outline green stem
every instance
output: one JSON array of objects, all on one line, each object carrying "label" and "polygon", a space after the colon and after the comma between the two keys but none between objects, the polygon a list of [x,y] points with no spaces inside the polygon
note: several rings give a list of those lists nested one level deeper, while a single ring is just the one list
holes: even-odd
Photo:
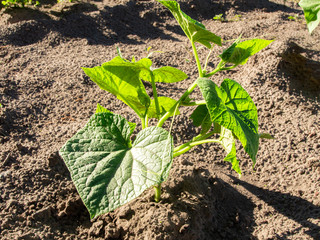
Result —
[{"label": "green stem", "polygon": [[207,143],[220,143],[220,140],[216,139],[204,139],[206,140],[202,140],[193,142],[189,142],[183,145],[185,146],[184,148],[177,150],[179,151],[174,151],[173,157],[176,157],[183,154],[184,153],[188,151],[193,147],[199,145]]},{"label": "green stem", "polygon": [[139,118],[141,119],[142,129],[145,129],[146,127],[146,118]]},{"label": "green stem", "polygon": [[198,55],[197,50],[195,46],[195,44],[191,39],[191,43],[194,55],[198,69],[199,73],[199,77],[203,77],[203,74],[201,65]]},{"label": "green stem", "polygon": [[204,71],[206,71],[209,60],[209,58],[213,50],[213,46],[212,46],[207,56],[204,68]]},{"label": "green stem", "polygon": [[197,85],[196,80],[186,91],[169,111],[160,119],[157,125],[158,127],[162,127],[162,126],[167,119],[174,113],[178,104],[178,108],[181,105],[184,100],[188,97],[196,87]]},{"label": "green stem", "polygon": [[161,198],[161,184],[156,185],[158,186],[154,186],[155,194],[154,198],[155,202],[159,202]]},{"label": "green stem", "polygon": [[183,103],[182,101],[181,106],[192,106],[205,105],[206,104],[205,100],[201,100],[203,101],[198,101],[186,103]]},{"label": "green stem", "polygon": [[222,60],[217,67],[216,69],[209,73],[204,76],[206,77],[210,77],[216,73],[220,71],[229,70],[230,70],[238,66],[239,65],[235,65],[228,67],[222,67],[225,65],[220,63],[222,63]]},{"label": "green stem", "polygon": [[233,66],[222,68],[220,69],[223,70],[230,70],[238,66],[239,65],[233,65]]},{"label": "green stem", "polygon": [[160,109],[158,97],[156,88],[155,79],[154,81],[154,76],[151,72],[151,82],[153,91],[153,95],[155,103],[157,117],[159,120],[160,114]]},{"label": "green stem", "polygon": [[204,140],[210,137],[217,132],[213,131],[215,130],[212,131],[207,133],[203,135],[204,134],[199,134],[199,135],[195,137],[191,140],[190,141],[179,146],[174,148],[174,152],[176,152],[190,145],[191,143],[196,142],[202,140]]}]

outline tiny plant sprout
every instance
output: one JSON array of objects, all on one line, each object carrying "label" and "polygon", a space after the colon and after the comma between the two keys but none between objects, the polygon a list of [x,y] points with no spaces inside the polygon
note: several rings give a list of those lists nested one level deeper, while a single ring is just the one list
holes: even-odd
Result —
[{"label": "tiny plant sprout", "polygon": [[[89,68],[82,68],[86,75],[102,89],[108,91],[132,109],[140,120],[142,130],[136,134],[133,142],[131,138],[137,123],[127,121],[124,117],[110,111],[100,104],[97,105],[96,113],[90,118],[87,124],[70,139],[66,143],[59,152],[70,172],[72,179],[81,198],[88,210],[92,218],[116,209],[134,199],[152,186],[155,190],[155,201],[159,202],[161,198],[161,184],[168,179],[169,174],[174,158],[183,154],[200,144],[221,144],[226,152],[225,161],[229,162],[237,173],[242,175],[236,153],[236,141],[240,141],[244,149],[255,165],[259,144],[259,138],[272,138],[267,134],[259,134],[258,129],[258,121],[257,108],[249,95],[241,85],[232,79],[226,78],[219,87],[214,81],[214,75],[218,72],[224,72],[245,64],[250,57],[269,45],[273,40],[254,39],[242,41],[238,39],[228,47],[222,47],[222,39],[217,35],[206,29],[204,25],[190,17],[180,10],[180,5],[175,1],[159,0],[157,1],[170,10],[190,42],[195,60],[195,66],[198,70],[198,76],[177,100],[163,96],[158,96],[157,83],[172,84],[182,81],[188,78],[187,74],[178,69],[168,66],[157,68],[152,67],[152,61],[148,58],[128,60],[124,58],[118,48],[118,56],[100,66]],[[171,131],[174,126],[174,117],[179,114],[182,107],[190,109],[190,117],[194,125],[200,129],[198,135],[175,147]],[[220,62],[212,69],[208,69],[210,57],[206,57],[206,62],[202,63],[198,55],[199,47],[207,49],[209,54],[216,51]],[[203,101],[192,101],[190,97],[195,88],[199,88],[203,98]],[[151,98],[144,87],[145,81],[151,84],[153,93]],[[165,121],[170,121],[170,130],[163,128]],[[149,123],[151,118],[155,119],[155,125],[150,127]]]}]

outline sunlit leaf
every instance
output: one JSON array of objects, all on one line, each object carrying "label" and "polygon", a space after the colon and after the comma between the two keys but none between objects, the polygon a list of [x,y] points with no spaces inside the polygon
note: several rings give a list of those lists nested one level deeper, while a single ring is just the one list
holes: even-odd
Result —
[{"label": "sunlit leaf", "polygon": [[156,0],[159,2],[169,9],[178,22],[182,29],[185,33],[188,38],[193,42],[197,42],[202,44],[208,48],[210,48],[213,46],[210,44],[214,43],[220,46],[221,46],[221,38],[213,33],[207,30],[203,24],[193,19],[182,11],[181,12],[180,6],[176,1],[160,0]]},{"label": "sunlit leaf", "polygon": [[132,145],[130,140],[131,130],[127,121],[119,115],[108,113],[98,113],[93,116],[82,130],[81,130],[64,145],[59,152],[66,164],[71,174],[72,179],[81,198],[90,213],[91,218],[113,210],[118,207],[127,203],[138,196],[150,187],[161,183],[167,179],[172,162],[173,154],[173,143],[172,138],[168,132],[162,128],[154,127],[146,128],[137,134],[136,139]]}]

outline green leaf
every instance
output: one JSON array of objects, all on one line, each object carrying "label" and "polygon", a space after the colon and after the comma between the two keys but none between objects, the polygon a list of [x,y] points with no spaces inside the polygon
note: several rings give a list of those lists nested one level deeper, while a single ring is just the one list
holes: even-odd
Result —
[{"label": "green leaf", "polygon": [[214,43],[220,46],[221,46],[221,38],[213,33],[207,30],[204,25],[197,21],[193,19],[180,10],[180,6],[176,1],[160,0],[156,0],[159,2],[169,9],[178,22],[182,29],[185,33],[188,38],[193,42],[197,42],[207,47],[208,48],[212,48],[211,43]]},{"label": "green leaf", "polygon": [[201,105],[197,107],[191,115],[190,117],[193,121],[193,124],[197,127],[201,126],[202,130],[201,129],[201,134],[204,134],[209,131],[212,125],[212,123],[209,112],[206,105]]},{"label": "green leaf", "polygon": [[154,127],[146,128],[137,134],[135,141],[131,148],[130,137],[131,131],[129,125],[125,119],[119,115],[108,113],[99,113],[93,115],[85,127],[74,136],[61,148],[60,153],[66,164],[71,174],[72,179],[82,200],[90,213],[91,218],[113,210],[118,207],[127,203],[141,194],[150,187],[161,183],[167,179],[172,162],[173,154],[173,142],[172,138],[168,132],[162,128]]},{"label": "green leaf", "polygon": [[[160,108],[160,115],[162,116],[171,109],[175,105],[177,101],[168,97],[158,97],[159,104]],[[156,108],[154,99],[152,99],[151,104],[148,110],[148,117],[151,118],[157,118]],[[170,117],[174,115],[179,115],[180,113],[178,109],[175,112],[175,114],[172,114]]]},{"label": "green leaf", "polygon": [[231,163],[232,165],[232,169],[234,169],[241,177],[241,170],[240,168],[238,159],[236,157],[236,153],[235,140],[231,131],[226,128],[222,127],[221,126],[220,140],[219,138],[220,141],[227,153],[227,155],[224,159],[224,161],[227,161]]},{"label": "green leaf", "polygon": [[146,111],[150,104],[150,98],[147,93],[145,89],[143,84],[140,79],[143,78],[148,78],[150,73],[149,69],[152,63],[150,59],[143,59],[137,62],[128,62],[123,59],[119,57],[115,57],[114,59],[109,62],[102,64],[103,65],[91,68],[82,68],[84,71],[90,78],[93,81],[102,89],[108,91],[113,94],[119,99],[132,108],[139,116],[139,117],[143,117]]},{"label": "green leaf", "polygon": [[212,122],[215,122],[224,127],[232,131],[232,132],[241,142],[245,150],[249,155],[255,165],[256,156],[259,146],[258,123],[257,111],[256,107],[248,93],[241,87],[241,85],[234,81],[229,79],[224,80],[220,88],[208,78],[201,78],[196,81],[206,102],[211,118]]},{"label": "green leaf", "polygon": [[275,139],[273,136],[268,133],[260,133],[259,136],[259,138],[270,139]]},{"label": "green leaf", "polygon": [[[102,106],[98,103],[97,106],[96,113],[112,113],[112,114],[114,113],[110,111]],[[128,123],[130,127],[130,136],[133,133],[136,127],[136,123],[130,122],[128,122]]]},{"label": "green leaf", "polygon": [[310,33],[319,25],[320,21],[320,1],[318,0],[301,0],[299,3],[299,4],[302,8],[304,12],[304,14],[307,24],[308,29]]},{"label": "green leaf", "polygon": [[98,103],[97,106],[95,114],[96,113],[100,113],[105,112],[112,113],[112,112],[102,106]]},{"label": "green leaf", "polygon": [[[164,66],[166,67],[156,68],[158,69],[153,69],[152,72],[153,73],[155,82],[171,83],[178,82],[182,81],[188,78],[188,77],[185,73],[180,70],[169,66]],[[152,82],[150,81],[152,80],[148,79],[149,82]]]},{"label": "green leaf", "polygon": [[243,65],[247,62],[250,56],[252,56],[270,44],[274,40],[253,39],[252,40],[242,41],[244,42],[237,43],[237,41],[234,43],[228,48],[220,55],[219,56],[224,62],[231,63],[238,65],[240,64]]}]

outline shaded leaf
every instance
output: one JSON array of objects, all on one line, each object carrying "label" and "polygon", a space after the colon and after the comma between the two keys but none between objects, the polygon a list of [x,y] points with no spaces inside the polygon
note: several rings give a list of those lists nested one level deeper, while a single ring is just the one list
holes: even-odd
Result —
[{"label": "shaded leaf", "polygon": [[206,105],[201,105],[197,107],[191,115],[190,117],[193,121],[193,124],[197,127],[201,126],[201,134],[203,134],[209,131],[212,125],[212,123],[209,112]]},{"label": "shaded leaf", "polygon": [[245,150],[249,155],[255,165],[256,156],[259,144],[258,125],[257,111],[256,107],[248,93],[241,87],[241,85],[230,79],[225,79],[220,88],[209,79],[203,78],[196,80],[206,102],[211,118],[212,122],[215,122],[224,127],[232,131],[232,132],[241,142]]},{"label": "shaded leaf", "polygon": [[251,40],[244,41],[239,43],[235,42],[220,55],[219,56],[224,62],[231,63],[238,65],[240,64],[243,65],[247,62],[250,56],[252,56],[270,44],[274,40],[253,39]]}]

